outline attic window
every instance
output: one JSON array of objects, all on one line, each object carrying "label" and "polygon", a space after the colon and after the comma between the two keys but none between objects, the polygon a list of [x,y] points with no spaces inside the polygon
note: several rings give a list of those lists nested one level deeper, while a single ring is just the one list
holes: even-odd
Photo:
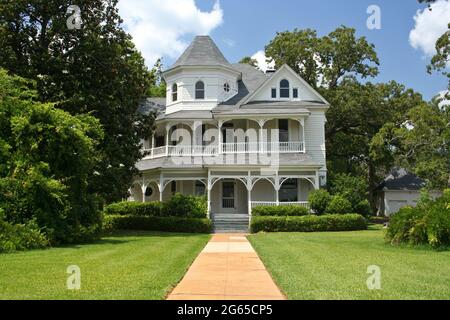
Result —
[{"label": "attic window", "polygon": [[277,90],[276,88],[272,88],[271,91],[271,97],[272,99],[276,99],[277,94]]},{"label": "attic window", "polygon": [[293,98],[296,99],[298,98],[298,88],[293,88]]},{"label": "attic window", "polygon": [[195,86],[195,99],[204,99],[205,97],[205,86],[203,81],[198,81]]},{"label": "attic window", "polygon": [[178,97],[177,94],[177,84],[173,84],[172,89],[172,101],[175,102],[176,102]]},{"label": "attic window", "polygon": [[229,91],[230,93],[230,87],[229,83],[225,83],[224,86],[224,91],[228,93]]},{"label": "attic window", "polygon": [[290,85],[288,80],[284,79],[280,81],[280,98],[289,98],[290,96]]}]

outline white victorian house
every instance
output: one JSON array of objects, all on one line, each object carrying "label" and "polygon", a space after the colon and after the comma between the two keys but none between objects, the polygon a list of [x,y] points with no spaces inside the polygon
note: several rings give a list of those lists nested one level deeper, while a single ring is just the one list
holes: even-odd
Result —
[{"label": "white victorian house", "polygon": [[260,205],[277,205],[294,204],[307,206],[308,193],[326,184],[325,113],[329,107],[329,103],[286,64],[276,71],[264,73],[247,64],[230,64],[209,36],[197,36],[174,65],[163,74],[167,87],[166,99],[149,99],[139,112],[157,111],[156,129],[152,139],[143,143],[148,155],[136,165],[142,175],[135,178],[134,184],[130,191],[134,201],[163,201],[169,199],[174,193],[206,195],[208,200],[208,214],[214,221],[217,229],[226,230],[247,226],[252,207]]}]

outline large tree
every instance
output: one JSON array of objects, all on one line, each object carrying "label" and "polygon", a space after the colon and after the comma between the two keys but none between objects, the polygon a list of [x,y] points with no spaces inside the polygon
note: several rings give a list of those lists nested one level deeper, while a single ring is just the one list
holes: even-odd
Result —
[{"label": "large tree", "polygon": [[325,97],[331,102],[332,106],[327,113],[326,135],[327,139],[327,156],[331,177],[336,173],[348,172],[365,177],[369,186],[369,199],[374,208],[374,191],[381,180],[390,169],[394,163],[393,159],[389,158],[380,159],[372,155],[370,151],[370,144],[387,122],[399,126],[406,120],[406,115],[409,110],[423,103],[421,95],[393,81],[385,84],[359,83],[353,76],[345,79],[333,90],[324,91]]},{"label": "large tree", "polygon": [[368,43],[365,37],[356,38],[355,29],[342,26],[325,36],[321,37],[317,37],[316,31],[310,29],[302,30],[296,29],[292,31],[279,32],[271,42],[265,47],[265,53],[269,60],[275,62],[275,67],[277,68],[286,63],[305,79],[308,83],[314,87],[324,87],[330,89],[335,88],[343,77],[349,75],[354,75],[364,78],[378,75],[377,66],[379,63],[373,44]]},{"label": "large tree", "polygon": [[37,94],[32,83],[21,78],[8,76],[5,70],[0,69],[0,211],[4,212],[8,221],[15,224],[22,224],[34,219],[52,242],[77,242],[91,239],[97,235],[100,227],[100,221],[97,198],[88,191],[88,178],[94,174],[96,165],[100,158],[96,148],[104,135],[97,118],[86,115],[73,116],[66,112],[56,108],[51,104],[36,102]]},{"label": "large tree", "polygon": [[141,55],[134,46],[129,35],[121,27],[122,22],[117,9],[117,0],[81,0],[76,2],[80,9],[82,22],[80,28],[72,21],[74,11],[67,11],[72,2],[68,0],[3,0],[0,4],[0,65],[13,73],[36,81],[40,100],[56,103],[57,107],[74,114],[90,113],[99,119],[105,131],[105,136],[100,146],[102,161],[97,164],[96,170],[97,174],[90,176],[90,192],[101,194],[108,202],[120,199],[127,193],[131,178],[136,173],[135,162],[142,157],[140,149],[140,138],[145,134],[150,134],[141,123],[151,124],[151,119],[144,120],[136,115],[136,111],[150,84],[151,76],[145,65]]},{"label": "large tree", "polygon": [[387,122],[372,140],[371,145],[371,157],[378,161],[387,162],[393,161],[396,165],[408,168],[409,169],[427,182],[427,187],[433,189],[442,189],[450,186],[450,106],[440,103],[439,99],[435,99],[431,102],[421,104],[409,110],[406,116],[407,120],[402,123]]}]

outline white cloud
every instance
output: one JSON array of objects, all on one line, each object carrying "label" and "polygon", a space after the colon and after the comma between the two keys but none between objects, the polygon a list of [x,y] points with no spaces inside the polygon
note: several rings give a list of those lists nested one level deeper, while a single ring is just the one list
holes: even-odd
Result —
[{"label": "white cloud", "polygon": [[436,52],[435,45],[438,38],[447,30],[450,19],[450,1],[444,0],[439,0],[431,5],[431,11],[427,8],[418,11],[414,17],[415,22],[415,26],[413,30],[411,30],[409,37],[409,41],[412,47],[423,52],[426,57],[432,57]]},{"label": "white cloud", "polygon": [[236,43],[233,39],[225,38],[224,37],[223,42],[230,47],[235,47]]},{"label": "white cloud", "polygon": [[260,50],[250,57],[253,59],[256,59],[258,63],[258,67],[264,72],[269,69],[274,69],[275,65],[274,62],[272,62],[268,64],[266,60],[265,52],[262,50]]},{"label": "white cloud", "polygon": [[198,8],[194,0],[120,0],[118,6],[120,14],[124,21],[125,26],[128,32],[132,35],[135,45],[142,53],[148,66],[152,66],[157,59],[161,57],[169,57],[173,59],[177,58],[188,45],[182,38],[187,35],[206,35],[223,23],[223,11],[220,5],[219,1],[215,2],[212,10],[208,12],[202,11]]}]

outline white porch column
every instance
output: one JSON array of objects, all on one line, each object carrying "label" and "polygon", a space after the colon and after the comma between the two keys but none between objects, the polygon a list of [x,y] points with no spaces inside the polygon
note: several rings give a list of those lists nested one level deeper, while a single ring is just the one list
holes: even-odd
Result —
[{"label": "white porch column", "polygon": [[252,190],[253,186],[251,177],[251,173],[249,172],[248,171],[248,176],[247,178],[246,185],[248,193],[248,215],[251,216],[252,216]]},{"label": "white porch column", "polygon": [[145,203],[146,201],[145,202],[145,197],[147,186],[148,185],[143,184],[141,185],[142,197],[142,202]]},{"label": "white porch column", "polygon": [[218,153],[221,154],[223,153],[222,138],[222,127],[224,122],[223,120],[219,120],[218,123],[218,133],[217,137],[218,141],[218,149],[219,147]]},{"label": "white porch column", "polygon": [[263,132],[263,128],[267,120],[265,119],[261,119],[257,121],[260,127],[259,130],[259,147],[258,149],[260,153],[263,153],[264,149],[264,143],[263,138],[264,140]]},{"label": "white porch column", "polygon": [[[303,152],[307,153],[306,152],[306,147],[305,130],[305,119],[303,118],[302,117],[299,121],[300,125],[301,123],[302,129],[302,134],[303,138],[302,136],[303,144]],[[300,129],[299,132],[300,134]]]},{"label": "white porch column", "polygon": [[155,141],[155,135],[153,132],[151,139],[151,156],[153,159],[154,155]]},{"label": "white porch column", "polygon": [[279,206],[279,195],[280,185],[280,181],[278,175],[278,173],[275,178],[274,185],[275,193],[276,205]]},{"label": "white porch column", "polygon": [[159,201],[162,202],[163,200],[164,184],[163,176],[161,173],[158,186],[159,192]]},{"label": "white porch column", "polygon": [[170,136],[169,138],[170,132],[170,130],[172,126],[170,125],[166,125],[165,130],[166,128],[165,145],[166,148],[165,153],[167,157],[169,154],[169,142]]},{"label": "white porch column", "polygon": [[319,171],[316,171],[315,179],[314,183],[315,181],[315,188],[316,190],[320,189],[319,175]]},{"label": "white porch column", "polygon": [[210,219],[211,217],[211,195],[212,183],[210,175],[210,170],[208,170],[207,183],[206,188],[207,186],[207,218]]}]

